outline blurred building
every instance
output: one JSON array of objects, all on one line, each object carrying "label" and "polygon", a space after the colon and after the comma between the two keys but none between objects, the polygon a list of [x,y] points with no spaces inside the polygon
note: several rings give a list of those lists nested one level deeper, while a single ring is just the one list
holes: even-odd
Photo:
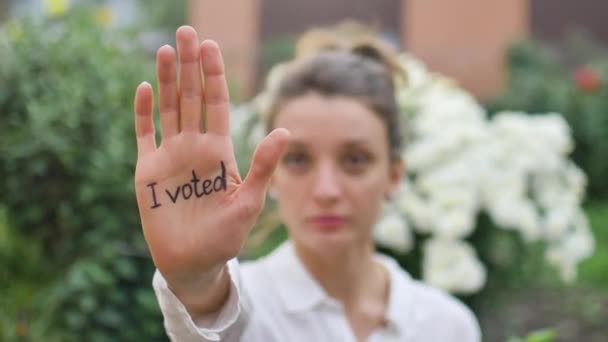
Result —
[{"label": "blurred building", "polygon": [[[333,24],[345,19],[355,19],[378,29],[386,39],[423,60],[431,69],[451,77],[480,98],[490,98],[500,92],[505,80],[505,52],[513,41],[530,35],[549,40],[559,39],[574,28],[583,28],[603,42],[608,43],[608,27],[605,23],[605,15],[608,11],[608,1],[604,0],[403,0],[222,0],[176,0],[175,7],[188,2],[188,14],[190,23],[197,28],[203,38],[209,37],[218,41],[222,47],[227,65],[228,76],[236,99],[246,99],[258,89],[267,69],[278,61],[289,58],[294,38],[304,31],[315,26]],[[101,6],[104,17],[111,26],[126,26],[142,15],[140,5],[159,7],[159,2],[132,0],[0,0],[0,23],[12,16],[41,15],[63,11],[76,4],[88,2]],[[162,35],[152,35],[154,39],[145,45],[155,51],[155,46],[173,39]]]},{"label": "blurred building", "polygon": [[452,77],[464,87],[482,99],[492,97],[499,93],[505,81],[505,52],[514,41],[532,35],[547,39],[558,38],[573,27],[584,27],[604,42],[608,42],[608,28],[603,17],[608,11],[608,1],[602,0],[570,1],[566,0],[379,0],[372,1],[364,0],[226,0],[222,1],[202,0],[189,0],[189,21],[198,29],[202,36],[215,38],[222,46],[228,66],[228,77],[234,81],[233,88],[239,89],[244,96],[250,95],[258,86],[263,74],[274,56],[284,55],[290,40],[305,30],[318,25],[327,25],[349,18],[359,20],[380,30],[387,38],[424,61],[431,69]]}]

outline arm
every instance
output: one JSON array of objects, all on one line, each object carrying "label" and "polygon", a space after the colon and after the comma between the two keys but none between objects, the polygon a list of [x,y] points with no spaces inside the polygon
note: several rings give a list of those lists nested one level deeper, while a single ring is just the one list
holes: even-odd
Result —
[{"label": "arm", "polygon": [[221,53],[215,41],[205,41],[199,44],[196,32],[190,27],[181,27],[177,32],[177,54],[180,66],[178,75],[175,50],[169,46],[160,47],[157,54],[158,93],[162,143],[156,146],[153,113],[153,94],[151,86],[144,82],[137,89],[135,97],[135,125],[138,155],[135,177],[135,189],[144,236],[155,264],[170,291],[195,322],[219,311],[230,297],[231,288],[227,262],[238,255],[252,226],[263,207],[267,184],[287,142],[288,131],[281,129],[275,130],[261,142],[256,151],[247,177],[242,181],[237,168],[229,126],[229,99]]},{"label": "arm", "polygon": [[227,263],[230,280],[229,296],[223,306],[216,312],[199,317],[195,320],[185,307],[168,287],[166,281],[158,271],[155,273],[153,284],[164,318],[164,323],[167,334],[174,341],[239,341],[241,336],[248,322],[250,314],[250,307],[246,293],[241,285],[237,262],[235,258]]}]

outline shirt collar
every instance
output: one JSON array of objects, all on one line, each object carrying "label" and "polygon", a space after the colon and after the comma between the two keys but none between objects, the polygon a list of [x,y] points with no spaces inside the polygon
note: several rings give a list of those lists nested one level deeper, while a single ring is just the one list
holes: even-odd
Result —
[{"label": "shirt collar", "polygon": [[275,283],[280,284],[274,288],[280,297],[283,304],[288,312],[300,312],[312,309],[321,303],[330,299],[322,288],[306,269],[297,256],[292,243],[287,241],[276,249],[267,259],[267,265],[270,275]]},{"label": "shirt collar", "polygon": [[[276,249],[267,259],[268,273],[274,282],[279,285],[274,288],[279,296],[286,310],[293,313],[307,311],[323,303],[336,305],[336,301],[328,296],[322,288],[306,269],[297,256],[292,243],[287,241]],[[398,330],[411,323],[413,310],[412,285],[412,280],[408,273],[401,268],[394,259],[382,254],[376,254],[376,258],[388,271],[390,282],[389,297],[386,317],[389,328]]]},{"label": "shirt collar", "polygon": [[407,272],[393,259],[385,255],[377,254],[377,258],[385,267],[389,274],[390,283],[388,304],[386,316],[387,322],[389,328],[399,330],[413,326],[412,321],[414,312],[413,281]]}]

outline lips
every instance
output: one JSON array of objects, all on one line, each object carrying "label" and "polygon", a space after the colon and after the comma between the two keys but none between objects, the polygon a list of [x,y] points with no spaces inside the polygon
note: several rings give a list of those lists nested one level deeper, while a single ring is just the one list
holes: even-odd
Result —
[{"label": "lips", "polygon": [[324,230],[334,230],[342,226],[346,221],[345,216],[333,215],[320,215],[322,216],[317,216],[312,219],[312,222],[318,227]]}]

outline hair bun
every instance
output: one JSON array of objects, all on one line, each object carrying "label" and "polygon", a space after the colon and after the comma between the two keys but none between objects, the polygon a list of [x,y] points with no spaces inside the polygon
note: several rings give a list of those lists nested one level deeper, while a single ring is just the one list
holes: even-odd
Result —
[{"label": "hair bun", "polygon": [[303,34],[296,44],[295,55],[296,59],[300,59],[300,58],[315,54],[321,51],[342,49],[340,40],[329,30],[318,28],[310,30]]},{"label": "hair bun", "polygon": [[330,27],[312,29],[304,33],[298,41],[296,45],[296,59],[315,54],[322,51],[335,50],[347,51],[362,57],[370,59],[382,64],[391,75],[403,81],[407,80],[407,76],[405,71],[399,63],[396,50],[389,44],[385,41],[381,39],[376,31],[370,27],[353,20],[347,20]]}]

